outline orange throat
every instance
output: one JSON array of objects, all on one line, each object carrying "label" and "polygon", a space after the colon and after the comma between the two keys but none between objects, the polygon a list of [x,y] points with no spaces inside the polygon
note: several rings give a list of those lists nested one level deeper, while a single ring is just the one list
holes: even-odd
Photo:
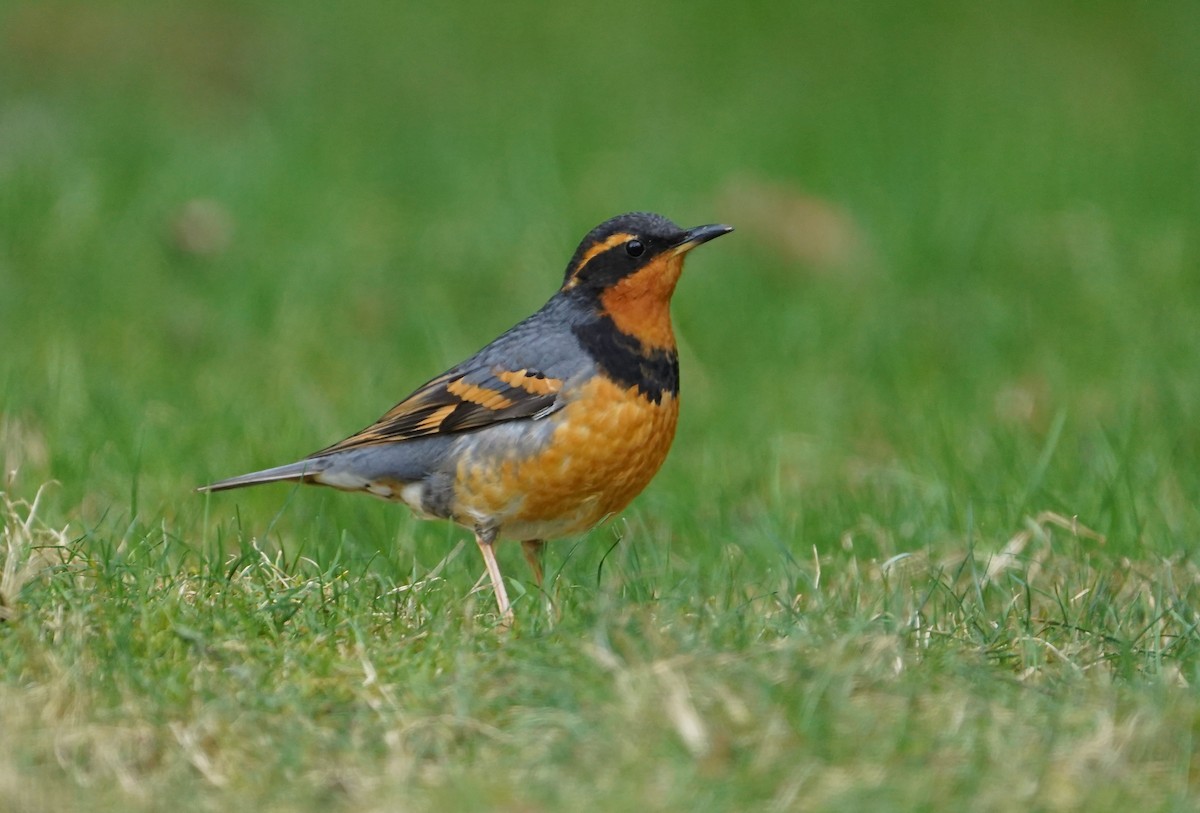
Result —
[{"label": "orange throat", "polygon": [[619,331],[636,338],[647,348],[674,349],[675,341],[670,316],[670,301],[682,271],[683,256],[662,256],[613,285],[599,297],[604,312],[609,316]]}]

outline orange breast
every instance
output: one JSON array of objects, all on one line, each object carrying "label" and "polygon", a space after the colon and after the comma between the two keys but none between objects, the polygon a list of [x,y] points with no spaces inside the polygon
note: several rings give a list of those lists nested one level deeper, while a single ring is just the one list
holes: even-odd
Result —
[{"label": "orange breast", "polygon": [[531,456],[484,460],[464,456],[458,468],[455,514],[458,521],[468,524],[487,518],[499,525],[501,535],[510,538],[550,538],[582,532],[623,509],[648,484],[667,456],[677,425],[678,401],[666,393],[658,405],[640,395],[635,387],[626,389],[600,376],[587,383],[564,409],[547,419],[557,424],[546,447]]}]

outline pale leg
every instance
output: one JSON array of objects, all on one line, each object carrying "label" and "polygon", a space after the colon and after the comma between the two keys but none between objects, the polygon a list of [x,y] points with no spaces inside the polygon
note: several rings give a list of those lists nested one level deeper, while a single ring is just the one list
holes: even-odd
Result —
[{"label": "pale leg", "polygon": [[513,615],[501,572],[494,551],[494,543],[496,539],[496,532],[492,530],[476,529],[475,537],[492,583],[500,615],[506,624],[511,624],[513,620]]}]

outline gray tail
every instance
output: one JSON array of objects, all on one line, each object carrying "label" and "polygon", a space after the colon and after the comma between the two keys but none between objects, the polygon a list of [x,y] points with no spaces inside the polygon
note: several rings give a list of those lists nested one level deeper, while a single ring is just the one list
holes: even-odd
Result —
[{"label": "gray tail", "polygon": [[202,492],[213,492],[272,482],[287,481],[303,481],[308,479],[314,474],[326,468],[327,464],[323,461],[310,459],[246,474],[222,480],[196,488]]}]

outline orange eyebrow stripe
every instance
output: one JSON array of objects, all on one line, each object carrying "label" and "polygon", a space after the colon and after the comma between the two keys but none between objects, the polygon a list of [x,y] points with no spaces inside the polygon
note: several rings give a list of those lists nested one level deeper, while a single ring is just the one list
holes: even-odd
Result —
[{"label": "orange eyebrow stripe", "polygon": [[613,247],[629,240],[634,239],[634,235],[626,233],[619,233],[611,236],[604,241],[594,245],[586,251],[579,263],[572,273],[573,276],[581,270],[597,255]]},{"label": "orange eyebrow stripe", "polygon": [[500,371],[495,374],[498,379],[511,387],[522,390],[533,395],[547,395],[556,393],[562,388],[562,380],[547,378],[537,374],[532,374],[526,369],[515,371]]},{"label": "orange eyebrow stripe", "polygon": [[447,391],[465,401],[476,404],[487,409],[499,410],[511,407],[514,402],[501,393],[494,390],[468,383],[459,378],[447,385]]}]

